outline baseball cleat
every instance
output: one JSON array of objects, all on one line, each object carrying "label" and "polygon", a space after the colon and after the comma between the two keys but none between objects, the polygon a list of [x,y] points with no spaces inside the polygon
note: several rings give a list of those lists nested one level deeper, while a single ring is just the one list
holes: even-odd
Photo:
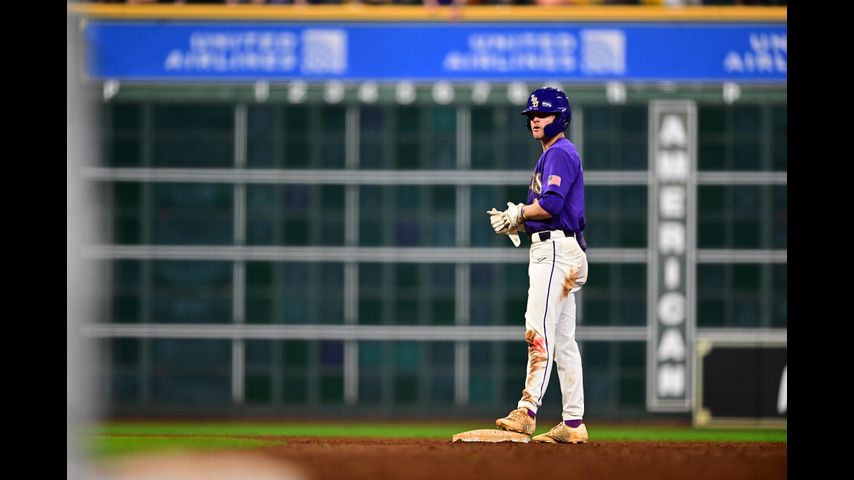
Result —
[{"label": "baseball cleat", "polygon": [[531,435],[536,430],[536,420],[529,415],[527,408],[519,408],[512,411],[505,417],[496,420],[496,425],[499,429]]},{"label": "baseball cleat", "polygon": [[532,441],[546,443],[559,443],[586,444],[588,441],[588,433],[585,424],[581,424],[578,428],[574,428],[567,426],[562,420],[559,424],[552,428],[549,432],[532,437]]}]

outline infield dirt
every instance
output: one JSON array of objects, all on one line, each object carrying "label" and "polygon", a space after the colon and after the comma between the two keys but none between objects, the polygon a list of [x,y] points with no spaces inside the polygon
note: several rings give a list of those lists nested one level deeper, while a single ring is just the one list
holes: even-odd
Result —
[{"label": "infield dirt", "polygon": [[636,442],[596,441],[583,445],[522,444],[517,443],[479,444],[432,440],[295,438],[279,438],[285,443],[262,448],[263,453],[273,458],[286,460],[300,467],[308,477],[316,480],[347,479],[399,479],[403,480],[432,479],[491,480],[506,478],[520,479],[603,478],[642,480],[649,479],[757,479],[782,479],[787,477],[787,443]]}]

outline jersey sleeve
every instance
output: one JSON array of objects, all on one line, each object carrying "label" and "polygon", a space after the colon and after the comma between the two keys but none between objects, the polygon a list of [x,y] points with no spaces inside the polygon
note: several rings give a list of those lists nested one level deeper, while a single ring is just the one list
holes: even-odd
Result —
[{"label": "jersey sleeve", "polygon": [[540,197],[540,205],[550,214],[555,215],[562,210],[564,200],[568,197],[571,185],[575,182],[577,176],[580,163],[579,159],[573,159],[569,152],[561,149],[556,149],[548,153],[543,166],[543,188]]}]

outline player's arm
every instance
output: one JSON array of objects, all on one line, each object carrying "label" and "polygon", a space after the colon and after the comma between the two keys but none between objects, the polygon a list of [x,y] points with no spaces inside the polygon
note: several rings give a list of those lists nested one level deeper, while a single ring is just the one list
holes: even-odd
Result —
[{"label": "player's arm", "polygon": [[566,152],[557,150],[547,159],[543,173],[544,187],[539,199],[535,198],[533,204],[522,206],[519,213],[522,221],[529,220],[541,220],[553,217],[562,211],[571,186],[575,181],[578,174],[578,164]]},{"label": "player's arm", "polygon": [[564,151],[556,151],[546,162],[543,177],[546,181],[542,193],[539,198],[535,198],[533,203],[529,205],[519,204],[514,205],[508,204],[507,214],[509,223],[513,226],[522,224],[528,220],[540,220],[547,219],[559,214],[562,210],[571,185],[575,180],[577,173],[574,163]]},{"label": "player's arm", "polygon": [[[539,200],[535,198],[533,204],[527,205],[521,203],[515,204],[508,202],[508,209],[503,212],[508,225],[516,228],[521,231],[524,231],[524,222],[531,220],[540,220],[549,218],[553,216],[550,212],[541,206]],[[556,199],[551,199],[557,206],[556,211],[560,209],[563,202],[563,198],[556,195],[552,195]]]},{"label": "player's arm", "polygon": [[539,205],[539,200],[535,198],[533,204],[527,205],[523,205],[521,210],[520,215],[523,221],[528,220],[542,220],[547,219],[552,217],[553,215]]}]

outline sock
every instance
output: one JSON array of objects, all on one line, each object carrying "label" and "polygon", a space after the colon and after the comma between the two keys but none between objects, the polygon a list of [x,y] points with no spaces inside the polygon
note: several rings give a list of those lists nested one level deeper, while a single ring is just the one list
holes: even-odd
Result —
[{"label": "sock", "polygon": [[535,419],[536,417],[536,413],[530,409],[528,407],[527,412],[530,417]]},{"label": "sock", "polygon": [[566,426],[573,428],[577,428],[583,423],[583,419],[579,419],[575,420],[565,420],[564,422]]}]

